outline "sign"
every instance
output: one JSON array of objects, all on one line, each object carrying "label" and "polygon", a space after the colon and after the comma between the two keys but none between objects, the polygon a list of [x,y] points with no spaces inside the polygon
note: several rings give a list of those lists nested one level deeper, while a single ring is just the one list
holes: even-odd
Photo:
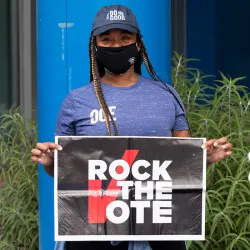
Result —
[{"label": "sign", "polygon": [[55,238],[59,241],[110,240],[114,241],[125,240],[205,240],[205,223],[206,151],[200,147],[206,141],[202,138],[124,137],[83,137],[73,136],[69,137],[57,136],[55,142],[63,147],[63,151],[55,151]]}]

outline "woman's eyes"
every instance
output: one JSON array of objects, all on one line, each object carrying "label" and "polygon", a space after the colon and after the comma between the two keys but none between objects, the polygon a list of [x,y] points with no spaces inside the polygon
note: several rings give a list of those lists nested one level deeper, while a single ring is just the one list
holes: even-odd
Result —
[{"label": "woman's eyes", "polygon": [[102,37],[102,41],[107,42],[111,41],[111,39],[107,37],[103,38]]},{"label": "woman's eyes", "polygon": [[124,36],[120,39],[123,41],[129,40],[131,38],[128,36]]},{"label": "woman's eyes", "polygon": [[[111,42],[112,40],[112,39],[108,37],[105,37],[100,40],[103,42]],[[132,39],[128,36],[123,36],[122,38],[121,36],[121,41],[126,41]]]}]

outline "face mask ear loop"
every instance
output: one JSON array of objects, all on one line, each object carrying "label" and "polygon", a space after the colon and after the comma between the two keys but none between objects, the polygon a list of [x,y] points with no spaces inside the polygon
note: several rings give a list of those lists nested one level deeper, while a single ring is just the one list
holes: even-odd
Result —
[{"label": "face mask ear loop", "polygon": [[141,48],[140,46],[138,50],[138,42],[136,40],[136,45],[138,53],[140,52]]}]

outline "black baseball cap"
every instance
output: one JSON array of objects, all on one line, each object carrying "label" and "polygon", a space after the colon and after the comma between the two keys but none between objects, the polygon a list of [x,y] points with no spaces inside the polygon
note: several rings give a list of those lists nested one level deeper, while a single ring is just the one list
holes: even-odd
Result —
[{"label": "black baseball cap", "polygon": [[100,9],[97,13],[92,26],[92,31],[95,36],[99,35],[104,32],[111,29],[123,29],[133,33],[137,33],[139,29],[139,27],[135,16],[131,10],[128,7],[120,5],[112,5],[110,6],[105,6]]}]

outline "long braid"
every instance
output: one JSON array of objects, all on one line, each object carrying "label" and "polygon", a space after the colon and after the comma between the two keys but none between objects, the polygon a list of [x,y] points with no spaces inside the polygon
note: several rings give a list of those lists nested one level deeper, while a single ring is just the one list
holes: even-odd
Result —
[{"label": "long braid", "polygon": [[156,73],[154,70],[147,53],[145,45],[142,37],[139,31],[138,35],[140,39],[141,45],[141,57],[148,72],[152,78],[156,81],[158,81],[162,83],[175,98],[179,104],[182,110],[184,111],[183,108],[178,99],[167,85],[161,79]]},{"label": "long braid", "polygon": [[162,82],[160,78],[155,72],[151,63],[148,56],[144,42],[141,33],[140,35],[140,31],[138,31],[138,36],[140,41],[141,49],[141,59],[143,62],[148,72],[152,78],[156,81],[160,81]]},{"label": "long braid", "polygon": [[114,134],[117,135],[118,135],[118,133],[117,128],[106,102],[105,98],[104,97],[100,81],[100,76],[96,58],[95,51],[95,39],[94,35],[92,35],[90,41],[89,52],[90,50],[90,61],[91,71],[90,78],[93,80],[94,84],[94,88],[97,98],[99,104],[103,112],[106,124],[108,130],[108,134],[111,136],[112,135],[112,131],[110,121],[110,119],[114,130]]},{"label": "long braid", "polygon": [[[143,61],[146,68],[151,77],[156,81],[161,82],[165,87],[173,96],[176,100],[183,112],[185,113],[185,110],[179,99],[176,96],[171,90],[168,85],[163,82],[160,77],[156,74],[148,56],[144,42],[141,33],[140,35],[140,31],[138,31],[138,36],[140,41],[141,47],[141,60]],[[191,131],[189,123],[187,118],[186,116],[186,120],[189,128],[190,134],[191,136]]]}]

